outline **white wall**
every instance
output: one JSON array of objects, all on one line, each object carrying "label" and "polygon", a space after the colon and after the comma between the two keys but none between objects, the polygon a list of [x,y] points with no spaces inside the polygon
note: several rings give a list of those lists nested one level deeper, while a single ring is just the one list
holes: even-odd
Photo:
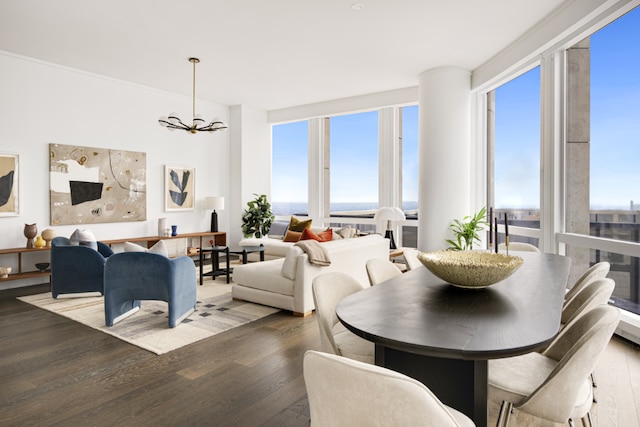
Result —
[{"label": "white wall", "polygon": [[[24,223],[37,223],[39,232],[46,228],[53,228],[58,235],[70,235],[78,226],[72,225],[50,227],[49,198],[49,157],[48,144],[54,143],[145,152],[147,164],[147,221],[87,225],[99,240],[153,235],[157,234],[157,218],[168,217],[168,223],[178,225],[178,233],[209,230],[210,213],[202,207],[205,196],[224,196],[227,201],[230,193],[229,131],[195,134],[179,131],[170,132],[158,125],[157,118],[174,111],[186,119],[191,115],[191,98],[160,91],[0,52],[0,114],[2,125],[0,129],[0,153],[19,154],[20,215],[16,217],[0,217],[0,248],[24,247],[26,240],[23,234]],[[163,211],[164,164],[193,166],[196,171],[196,210],[181,213]],[[229,107],[197,100],[197,111],[207,118],[220,117],[231,126]],[[233,211],[226,209],[219,212],[219,229],[227,231]],[[0,289],[20,285],[19,281],[0,284]]]},{"label": "white wall", "polygon": [[231,220],[230,227],[229,241],[234,244],[243,238],[241,227],[242,223],[241,219],[242,213],[247,206],[247,202],[255,198],[254,194],[265,194],[271,202],[271,128],[267,120],[267,114],[264,110],[260,110],[243,106],[232,106],[231,111],[231,116],[234,127],[231,131],[231,163],[234,167],[231,171],[231,191],[232,197],[231,201],[232,211],[237,212]]}]

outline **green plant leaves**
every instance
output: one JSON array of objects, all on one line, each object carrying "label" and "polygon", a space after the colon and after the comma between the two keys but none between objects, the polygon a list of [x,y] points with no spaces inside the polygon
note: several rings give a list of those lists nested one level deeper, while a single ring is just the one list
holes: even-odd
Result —
[{"label": "green plant leaves", "polygon": [[242,221],[243,222],[242,229],[245,237],[250,237],[254,236],[258,238],[267,235],[271,225],[275,218],[271,211],[271,206],[265,194],[259,195],[254,193],[255,200],[247,202],[248,208],[243,212]]},{"label": "green plant leaves", "polygon": [[449,229],[453,232],[456,237],[456,240],[447,239],[446,241],[450,246],[450,250],[472,250],[475,242],[480,242],[479,232],[482,231],[487,224],[486,217],[486,208],[483,207],[480,211],[472,216],[465,216],[462,221],[456,219],[449,225]]}]

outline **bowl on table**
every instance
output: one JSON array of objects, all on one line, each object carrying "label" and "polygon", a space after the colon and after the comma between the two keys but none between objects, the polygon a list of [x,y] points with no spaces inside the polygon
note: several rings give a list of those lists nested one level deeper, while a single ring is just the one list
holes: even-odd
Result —
[{"label": "bowl on table", "polygon": [[523,261],[521,257],[489,252],[475,251],[460,251],[442,250],[444,251],[422,252],[418,254],[418,258],[426,268],[439,278],[454,286],[469,289],[481,289],[499,282],[510,276],[522,265]]},{"label": "bowl on table", "polygon": [[49,267],[50,263],[46,263],[45,262],[41,263],[36,263],[35,265],[38,270],[42,272],[47,271],[45,270]]}]

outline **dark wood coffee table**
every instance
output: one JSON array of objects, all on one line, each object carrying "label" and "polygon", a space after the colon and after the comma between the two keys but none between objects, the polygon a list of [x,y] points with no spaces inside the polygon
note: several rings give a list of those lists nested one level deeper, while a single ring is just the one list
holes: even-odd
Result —
[{"label": "dark wood coffee table", "polygon": [[[247,255],[250,253],[260,252],[260,261],[264,261],[264,245],[258,246],[213,246],[209,248],[201,248],[199,257],[200,273],[200,285],[203,285],[203,280],[204,276],[211,276],[214,281],[217,276],[226,275],[227,283],[230,283],[230,276],[233,271],[230,267],[229,256],[231,254],[241,255],[243,264],[247,264]],[[204,256],[207,252],[212,254],[212,271],[205,273],[203,271]],[[226,264],[225,268],[220,268],[219,257],[219,253],[225,253]]]}]

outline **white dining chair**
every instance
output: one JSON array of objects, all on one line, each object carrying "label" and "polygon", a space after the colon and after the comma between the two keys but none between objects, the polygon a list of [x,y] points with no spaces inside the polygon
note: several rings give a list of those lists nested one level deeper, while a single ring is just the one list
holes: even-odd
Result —
[{"label": "white dining chair", "polygon": [[409,271],[423,266],[423,265],[418,258],[418,254],[421,252],[417,249],[411,248],[403,248],[403,255],[408,272]]},{"label": "white dining chair", "polygon": [[366,268],[369,280],[369,281],[372,286],[402,274],[399,268],[391,261],[384,259],[379,259],[371,259],[366,262]]},{"label": "white dining chair", "polygon": [[321,349],[325,352],[347,357],[367,363],[374,363],[374,343],[359,337],[348,330],[340,323],[336,313],[336,307],[341,300],[348,296],[364,289],[369,286],[361,284],[350,276],[339,272],[320,274],[312,280],[312,291],[320,333]]},{"label": "white dining chair", "polygon": [[585,286],[593,280],[606,277],[610,270],[610,263],[603,261],[595,264],[588,269],[575,283],[571,288],[567,289],[565,296],[565,305]]},{"label": "white dining chair", "polygon": [[[538,247],[528,243],[520,242],[510,242],[509,247],[509,251],[532,252],[541,253]],[[506,243],[500,243],[498,247],[498,251],[506,251]]]},{"label": "white dining chair", "polygon": [[489,393],[491,398],[502,402],[496,426],[507,427],[511,412],[514,408],[539,418],[558,423],[575,426],[574,420],[581,419],[584,425],[592,426],[590,411],[593,402],[592,387],[588,378],[605,349],[619,322],[619,310],[613,306],[600,305],[571,322],[561,333],[561,338],[546,350],[544,354],[534,352],[519,356],[489,360]]},{"label": "white dining chair", "polygon": [[607,304],[612,294],[615,287],[615,283],[613,279],[607,278],[596,279],[590,282],[585,286],[567,303],[563,307],[561,317],[561,324],[566,325],[572,320],[582,315],[595,306],[603,304]]},{"label": "white dining chair", "polygon": [[412,426],[437,427],[468,427],[475,425],[467,416],[445,405],[423,384],[405,375],[379,366],[371,365],[331,354],[309,350],[304,354],[303,373],[309,401],[311,427],[349,427],[356,426],[379,427]]}]

